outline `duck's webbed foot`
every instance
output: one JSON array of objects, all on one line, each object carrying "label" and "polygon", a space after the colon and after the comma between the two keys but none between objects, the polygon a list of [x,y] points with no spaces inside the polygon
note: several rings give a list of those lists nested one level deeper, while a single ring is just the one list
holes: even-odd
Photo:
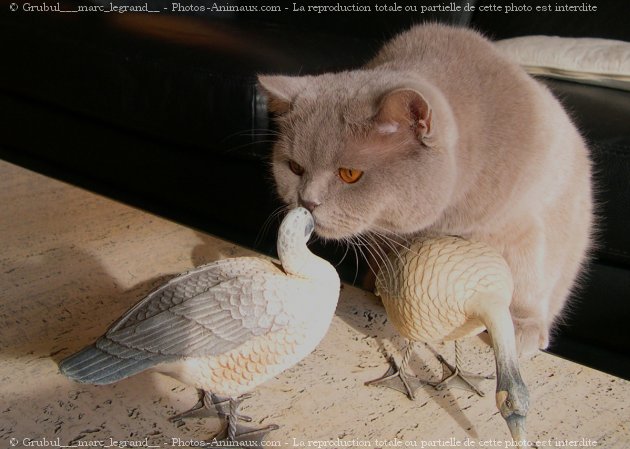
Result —
[{"label": "duck's webbed foot", "polygon": [[486,376],[474,374],[463,371],[458,367],[454,366],[449,363],[440,355],[437,359],[442,363],[443,375],[442,379],[438,382],[431,382],[430,385],[439,390],[441,390],[449,386],[474,392],[480,396],[484,396],[483,391],[479,388],[480,380],[491,379],[495,377],[491,375]]},{"label": "duck's webbed foot", "polygon": [[413,345],[411,342],[407,347],[400,366],[398,366],[392,356],[389,360],[390,366],[388,370],[382,377],[366,382],[365,385],[381,385],[401,392],[407,395],[410,400],[415,400],[415,391],[421,387],[428,384],[429,382],[407,374],[406,369],[413,351]]},{"label": "duck's webbed foot", "polygon": [[199,400],[192,408],[188,410],[170,418],[169,421],[176,422],[189,417],[205,417],[217,415],[225,422],[220,431],[211,438],[208,443],[223,441],[242,443],[238,447],[247,448],[258,448],[262,446],[262,442],[267,433],[279,428],[277,425],[273,424],[260,428],[251,427],[240,424],[240,421],[251,422],[252,418],[243,415],[238,412],[238,408],[243,401],[251,397],[250,393],[241,396],[236,399],[222,397],[210,392],[199,390]]},{"label": "duck's webbed foot", "polygon": [[197,403],[190,409],[169,418],[169,422],[175,422],[180,421],[186,418],[193,417],[208,417],[214,414],[209,412],[214,406],[212,398],[212,394],[203,390],[198,390],[199,399]]},{"label": "duck's webbed foot", "polygon": [[495,379],[495,375],[480,375],[471,373],[461,370],[459,361],[461,357],[459,347],[456,341],[456,362],[455,366],[446,361],[442,356],[438,354],[437,357],[442,365],[443,375],[442,379],[438,382],[433,382],[429,384],[440,391],[450,385],[450,386],[474,392],[483,398],[484,394],[479,387],[481,380]]},{"label": "duck's webbed foot", "polygon": [[415,376],[407,375],[403,366],[398,366],[392,356],[390,359],[390,366],[387,372],[382,377],[369,381],[365,382],[365,385],[381,385],[401,392],[407,395],[410,400],[415,400],[415,391],[429,382],[420,379]]},{"label": "duck's webbed foot", "polygon": [[213,394],[213,402],[220,416],[225,418],[226,424],[221,431],[214,436],[211,442],[223,441],[239,443],[239,447],[248,448],[260,448],[265,437],[269,432],[279,429],[279,425],[271,424],[265,427],[257,428],[243,425],[238,422],[241,421],[251,422],[252,419],[237,412],[243,400],[250,398],[252,395],[243,395],[236,399],[228,398],[222,398]]}]

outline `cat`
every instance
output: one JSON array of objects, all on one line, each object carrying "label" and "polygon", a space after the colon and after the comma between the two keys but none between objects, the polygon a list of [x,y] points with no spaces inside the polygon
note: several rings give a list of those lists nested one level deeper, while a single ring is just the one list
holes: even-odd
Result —
[{"label": "cat", "polygon": [[590,156],[585,142],[563,108],[550,91],[501,53],[492,43],[476,31],[439,24],[418,25],[388,41],[372,60],[359,69],[313,76],[259,75],[258,80],[280,130],[272,154],[272,171],[279,196],[288,205],[303,205],[312,211],[316,222],[316,232],[322,239],[365,242],[379,240],[393,248],[393,237],[410,238],[419,234],[456,235],[489,243],[503,254],[513,272],[515,288],[511,309],[520,355],[529,356],[548,346],[554,326],[561,318],[568,299],[587,260],[592,240],[594,217]]}]

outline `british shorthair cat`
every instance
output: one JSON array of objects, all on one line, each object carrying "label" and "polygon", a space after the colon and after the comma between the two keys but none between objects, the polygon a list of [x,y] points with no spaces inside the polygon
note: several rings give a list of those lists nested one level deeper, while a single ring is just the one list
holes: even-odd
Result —
[{"label": "british shorthair cat", "polygon": [[[269,110],[276,115],[279,133],[273,152],[272,168],[279,196],[288,205],[303,205],[311,210],[316,220],[316,232],[321,238],[366,244],[376,242],[395,249],[394,239],[407,239],[420,234],[456,235],[486,242],[501,251],[514,273],[515,291],[511,309],[520,353],[528,355],[548,346],[551,330],[565,305],[590,248],[594,214],[591,183],[591,166],[587,147],[565,111],[550,92],[502,54],[487,40],[473,30],[433,24],[414,27],[389,41],[371,62],[356,70],[312,76],[259,76],[259,82],[267,96]],[[375,244],[366,250],[379,260]]]}]

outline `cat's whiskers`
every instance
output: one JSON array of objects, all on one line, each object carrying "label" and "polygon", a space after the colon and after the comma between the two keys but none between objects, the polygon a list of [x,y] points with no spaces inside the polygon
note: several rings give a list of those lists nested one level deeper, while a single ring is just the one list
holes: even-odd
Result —
[{"label": "cat's whiskers", "polygon": [[397,283],[399,278],[397,275],[398,273],[394,266],[395,258],[401,259],[401,253],[385,236],[375,231],[371,231],[371,237],[377,247],[382,253],[384,256],[386,273],[390,283]]},{"label": "cat's whiskers", "polygon": [[389,247],[393,249],[391,245],[399,247],[406,252],[410,252],[413,254],[418,254],[411,250],[410,243],[410,239],[399,234],[393,233],[388,230],[382,230],[377,228],[371,232],[384,241],[389,242]]},{"label": "cat's whiskers", "polygon": [[353,280],[352,285],[355,285],[356,283],[359,271],[359,257],[355,246],[353,243],[352,238],[343,238],[338,242],[343,245],[346,249],[343,256],[339,262],[335,267],[336,269],[345,259],[351,248],[355,256],[355,275]]},{"label": "cat's whiskers", "polygon": [[341,246],[345,247],[345,251],[339,262],[335,265],[335,268],[339,267],[342,264],[346,257],[350,249],[350,244],[345,238],[338,242]]},{"label": "cat's whiskers", "polygon": [[274,144],[276,140],[258,140],[250,142],[249,142],[239,145],[230,147],[225,150],[226,152],[230,152],[237,151],[243,148],[264,144]]},{"label": "cat's whiskers", "polygon": [[254,248],[256,248],[261,244],[271,225],[274,219],[280,223],[282,216],[291,208],[285,205],[283,205],[276,208],[267,218],[261,227],[254,242]]},{"label": "cat's whiskers", "polygon": [[[273,144],[284,135],[280,132],[272,129],[264,128],[251,128],[235,132],[225,137],[221,141],[221,143],[226,143],[235,138],[240,137],[245,137],[256,138],[250,142],[228,148],[224,151],[230,152],[251,146],[262,144]],[[271,139],[257,139],[260,137],[267,137]]]},{"label": "cat's whiskers", "polygon": [[[408,248],[398,240],[407,241],[399,236],[391,237],[382,231],[370,231],[365,233],[352,235],[333,241],[346,247],[343,255],[335,267],[340,266],[347,256],[350,250],[354,251],[356,268],[355,275],[353,283],[355,283],[359,273],[360,257],[365,261],[369,269],[374,276],[378,275],[379,271],[383,271],[389,276],[394,276],[393,261],[387,253],[392,253],[392,257],[400,257],[400,252],[399,247]],[[340,229],[346,226],[351,227],[352,217],[332,213],[335,220],[335,228]]]},{"label": "cat's whiskers", "polygon": [[[352,239],[353,248],[358,251],[366,262],[371,272],[376,276],[378,271],[374,269],[370,260],[370,257],[367,256],[365,252],[366,250],[370,255],[371,253],[366,242],[362,239],[360,235],[354,235]],[[376,259],[372,259],[377,263],[378,263]],[[378,269],[378,264],[377,267]]]},{"label": "cat's whiskers", "polygon": [[[395,270],[393,264],[392,256],[400,258],[399,252],[390,243],[385,240],[381,238],[379,243],[380,235],[372,231],[368,234],[370,239],[373,243],[373,248],[376,253],[380,256],[380,259],[383,264],[380,268],[382,271],[384,267],[387,274],[390,278],[395,278]],[[382,246],[388,247],[391,250],[388,255],[387,249]]]},{"label": "cat's whiskers", "polygon": [[387,257],[379,246],[373,239],[371,239],[369,234],[364,235],[358,235],[357,238],[361,242],[362,246],[368,253],[371,257],[371,259],[376,265],[377,269],[375,271],[370,262],[370,258],[365,258],[374,276],[377,276],[379,271],[385,270],[389,276],[393,275],[391,264]]},{"label": "cat's whiskers", "polygon": [[280,132],[272,129],[264,128],[251,128],[238,131],[227,136],[222,140],[223,142],[227,141],[232,138],[242,136],[254,137],[263,136],[271,136],[278,137],[282,135]]},{"label": "cat's whiskers", "polygon": [[315,243],[322,241],[325,242],[325,239],[324,239],[316,233],[313,233],[311,237],[308,242],[308,244]]}]

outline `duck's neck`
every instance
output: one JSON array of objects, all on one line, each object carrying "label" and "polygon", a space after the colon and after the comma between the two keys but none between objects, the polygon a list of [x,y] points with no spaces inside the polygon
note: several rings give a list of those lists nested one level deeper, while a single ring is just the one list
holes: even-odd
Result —
[{"label": "duck's neck", "polygon": [[291,248],[290,250],[279,245],[278,248],[278,254],[284,271],[289,275],[314,280],[328,280],[332,278],[338,278],[337,273],[330,263],[314,254],[307,249],[306,245],[300,248]]}]

